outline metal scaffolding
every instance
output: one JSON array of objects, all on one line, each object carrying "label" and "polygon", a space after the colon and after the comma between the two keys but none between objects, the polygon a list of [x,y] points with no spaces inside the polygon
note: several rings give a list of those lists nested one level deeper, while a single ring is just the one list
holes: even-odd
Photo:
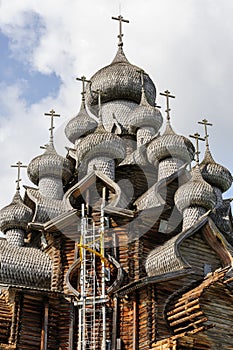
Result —
[{"label": "metal scaffolding", "polygon": [[106,263],[105,252],[105,244],[104,231],[105,227],[104,206],[104,198],[101,209],[100,227],[96,227],[92,218],[86,216],[85,213],[84,204],[82,207],[81,234],[80,243],[78,243],[80,260],[80,298],[78,302],[79,312],[79,329],[78,350],[88,350],[97,349],[106,350],[106,304],[107,300],[105,284],[106,274],[105,261]]}]

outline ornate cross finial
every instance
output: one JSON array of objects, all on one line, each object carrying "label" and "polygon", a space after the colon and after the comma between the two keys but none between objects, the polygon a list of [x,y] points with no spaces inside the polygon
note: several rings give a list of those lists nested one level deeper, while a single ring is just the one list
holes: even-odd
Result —
[{"label": "ornate cross finial", "polygon": [[198,122],[198,124],[200,124],[204,125],[205,136],[206,144],[207,149],[209,146],[208,138],[209,136],[207,130],[207,126],[211,126],[214,124],[209,123],[206,119],[202,119],[204,120]]},{"label": "ornate cross finial", "polygon": [[98,89],[96,91],[92,91],[93,93],[98,94],[98,101],[99,115],[98,113],[99,117],[99,125],[102,125],[102,107],[101,100],[102,96],[105,96],[106,95],[102,90]]},{"label": "ornate cross finial", "polygon": [[170,118],[170,113],[169,113],[171,110],[169,106],[169,98],[175,98],[175,96],[171,95],[169,91],[167,90],[165,91],[163,92],[165,93],[160,93],[160,95],[165,96],[166,96],[166,100],[167,108],[165,111],[167,114],[167,119],[169,122]]},{"label": "ornate cross finial", "polygon": [[143,91],[144,89],[144,76],[147,75],[143,69],[137,70],[138,73],[140,73],[142,88]]},{"label": "ornate cross finial", "polygon": [[199,141],[205,141],[205,139],[200,137],[200,134],[196,132],[194,135],[188,135],[192,138],[196,139],[196,153],[195,151],[196,157],[196,163],[199,164],[199,153],[200,155],[199,146]]},{"label": "ornate cross finial", "polygon": [[16,190],[19,191],[20,189],[20,188],[19,184],[22,179],[20,179],[20,172],[21,168],[27,168],[27,166],[25,165],[23,165],[23,163],[19,161],[15,164],[17,165],[11,165],[11,167],[18,168],[17,179],[16,181],[17,185]]},{"label": "ornate cross finial", "polygon": [[112,17],[112,19],[120,21],[119,22],[119,36],[118,34],[119,41],[118,46],[122,47],[123,45],[122,36],[123,38],[122,27],[122,22],[129,23],[129,20],[126,20],[122,17],[124,16],[119,15],[118,17]]},{"label": "ornate cross finial", "polygon": [[82,90],[81,95],[82,93],[82,100],[85,101],[85,97],[84,97],[86,92],[85,87],[85,83],[92,82],[89,80],[87,80],[85,76],[80,77],[82,78],[77,78],[75,79],[82,82]]},{"label": "ornate cross finial", "polygon": [[52,146],[53,142],[53,129],[55,128],[53,123],[54,121],[54,117],[60,117],[60,115],[59,114],[55,114],[55,111],[53,109],[48,113],[44,113],[45,116],[50,116],[51,118],[51,127],[49,128],[50,132],[50,143]]}]

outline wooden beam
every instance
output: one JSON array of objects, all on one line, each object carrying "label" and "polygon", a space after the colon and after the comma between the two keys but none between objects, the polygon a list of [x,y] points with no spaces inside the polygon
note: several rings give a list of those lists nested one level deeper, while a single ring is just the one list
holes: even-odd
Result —
[{"label": "wooden beam", "polygon": [[137,295],[135,295],[133,302],[133,350],[137,350],[138,348],[138,321],[137,323],[138,317],[138,310],[137,299]]},{"label": "wooden beam", "polygon": [[49,308],[49,304],[47,300],[46,300],[44,304],[44,316],[42,325],[41,338],[41,350],[47,350],[48,334],[48,322]]},{"label": "wooden beam", "polygon": [[74,334],[75,318],[75,314],[74,301],[73,297],[71,297],[70,304],[70,317],[69,334],[69,350],[73,350],[74,340]]}]

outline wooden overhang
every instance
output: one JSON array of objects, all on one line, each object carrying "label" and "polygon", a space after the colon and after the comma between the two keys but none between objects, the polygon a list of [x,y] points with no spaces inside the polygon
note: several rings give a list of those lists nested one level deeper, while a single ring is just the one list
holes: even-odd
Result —
[{"label": "wooden overhang", "polygon": [[[227,267],[229,270],[229,267],[233,266],[233,250],[232,246],[228,243],[221,232],[217,228],[208,214],[203,217],[191,228],[186,231],[182,232],[175,237],[171,239],[175,246],[175,253],[174,259],[183,260],[183,265],[179,270],[175,270],[170,272],[167,271],[163,273],[152,276],[144,277],[121,288],[115,292],[117,296],[122,296],[132,292],[143,287],[148,284],[159,283],[189,274],[195,274],[195,271],[190,264],[183,259],[180,253],[179,246],[182,241],[187,238],[195,234],[196,232],[201,230],[204,238],[209,245],[216,253],[219,257],[222,263],[223,267]],[[166,241],[165,245],[168,243]]]}]

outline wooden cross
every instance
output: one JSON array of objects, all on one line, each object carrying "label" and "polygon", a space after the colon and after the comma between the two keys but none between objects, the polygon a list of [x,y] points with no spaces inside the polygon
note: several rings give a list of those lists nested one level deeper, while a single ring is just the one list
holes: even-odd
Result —
[{"label": "wooden cross", "polygon": [[175,98],[175,96],[171,95],[169,91],[168,90],[164,91],[164,93],[161,93],[159,94],[166,97],[166,101],[167,109],[165,111],[167,114],[167,119],[169,122],[170,118],[170,113],[169,113],[171,110],[169,106],[169,98]]},{"label": "wooden cross", "polygon": [[192,138],[196,139],[196,153],[195,151],[196,157],[196,163],[199,164],[199,153],[200,155],[199,146],[199,140],[201,141],[205,141],[205,139],[200,137],[200,134],[196,132],[194,135],[188,135]]},{"label": "wooden cross", "polygon": [[207,126],[213,126],[213,124],[209,123],[206,119],[202,119],[204,120],[198,122],[198,124],[200,124],[204,125],[205,137],[206,143],[206,147],[209,147],[208,137],[209,137],[207,130]]},{"label": "wooden cross", "polygon": [[129,20],[126,20],[122,17],[124,16],[119,15],[118,17],[112,17],[112,19],[120,21],[119,22],[119,36],[118,34],[119,41],[118,46],[123,46],[123,42],[122,39],[123,35],[122,30],[122,22],[127,23],[129,23]]},{"label": "wooden cross", "polygon": [[89,80],[87,80],[85,76],[80,77],[82,78],[77,78],[75,79],[82,82],[82,93],[81,91],[82,97],[83,102],[85,100],[85,96],[84,98],[86,92],[85,89],[85,83],[92,82]]},{"label": "wooden cross", "polygon": [[16,182],[17,184],[16,190],[19,191],[20,189],[19,182],[23,179],[20,179],[20,172],[21,168],[27,168],[27,166],[22,164],[23,163],[19,161],[15,164],[17,165],[11,165],[11,167],[18,168],[17,178]]},{"label": "wooden cross", "polygon": [[147,75],[144,71],[145,70],[141,69],[136,71],[139,73],[140,73],[142,87],[144,90],[144,76]]},{"label": "wooden cross", "polygon": [[104,96],[107,94],[102,91],[103,90],[98,89],[95,91],[93,91],[93,93],[98,94],[98,100],[99,116],[99,121],[101,125],[102,123],[102,115],[101,100],[102,96]]},{"label": "wooden cross", "polygon": [[60,117],[60,115],[59,114],[55,114],[55,111],[53,109],[48,113],[44,113],[45,116],[50,116],[51,118],[51,127],[49,128],[50,134],[50,144],[53,144],[53,129],[55,128],[54,125],[54,117]]}]

